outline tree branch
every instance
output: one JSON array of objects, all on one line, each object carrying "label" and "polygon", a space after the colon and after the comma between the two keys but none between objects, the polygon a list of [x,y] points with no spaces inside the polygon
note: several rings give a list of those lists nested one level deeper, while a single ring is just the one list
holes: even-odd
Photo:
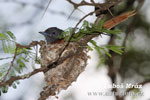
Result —
[{"label": "tree branch", "polygon": [[43,68],[36,69],[33,71],[27,74],[20,76],[13,76],[8,80],[4,82],[0,82],[0,86],[2,87],[6,87],[7,85],[11,86],[13,82],[19,80],[29,78],[33,75],[39,72],[43,72],[49,69],[45,67],[46,68],[41,67]]}]

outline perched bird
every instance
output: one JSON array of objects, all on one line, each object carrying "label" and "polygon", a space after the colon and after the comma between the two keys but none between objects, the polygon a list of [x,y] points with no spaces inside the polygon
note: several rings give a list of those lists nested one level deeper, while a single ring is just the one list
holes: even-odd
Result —
[{"label": "perched bird", "polygon": [[[49,69],[48,71],[44,73],[45,77],[46,85],[40,95],[41,95],[39,99],[37,100],[43,100],[44,97],[44,100],[50,96],[55,96],[59,91],[63,89],[67,89],[71,84],[72,82],[76,81],[77,77],[79,76],[81,72],[83,72],[87,64],[88,57],[87,54],[87,49],[83,49],[79,51],[81,48],[80,44],[76,42],[70,42],[63,52],[62,51],[66,44],[67,43],[63,41],[61,42],[55,42],[61,39],[57,38],[64,32],[62,30],[55,27],[50,27],[52,28],[48,28],[45,32],[39,32],[45,36],[46,40],[47,43],[43,42],[40,49],[41,58],[40,63],[41,61],[41,67],[48,67]],[[56,62],[59,58],[60,62],[58,62],[55,68],[49,68],[48,66]],[[62,53],[61,55],[60,57],[60,53]]]},{"label": "perched bird", "polygon": [[62,39],[59,38],[60,34],[61,36],[63,32],[64,31],[56,27],[51,27],[47,29],[43,32],[38,32],[43,35],[44,35],[47,43],[53,43]]}]

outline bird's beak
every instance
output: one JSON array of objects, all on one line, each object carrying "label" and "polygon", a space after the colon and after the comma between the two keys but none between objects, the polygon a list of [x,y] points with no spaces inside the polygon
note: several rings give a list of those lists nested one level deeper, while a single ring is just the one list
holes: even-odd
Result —
[{"label": "bird's beak", "polygon": [[48,35],[46,32],[38,32],[41,34],[45,36]]}]

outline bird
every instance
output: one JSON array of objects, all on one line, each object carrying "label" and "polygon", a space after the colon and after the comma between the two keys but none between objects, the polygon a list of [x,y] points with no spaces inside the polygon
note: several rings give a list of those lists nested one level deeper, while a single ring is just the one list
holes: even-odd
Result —
[{"label": "bird", "polygon": [[[63,30],[60,29],[56,27],[51,27],[42,32],[38,32],[41,34],[45,36],[46,42],[43,42],[43,43],[40,48],[40,53],[41,57],[40,59],[41,67],[48,67],[49,69],[48,71],[44,73],[44,74],[46,85],[43,89],[43,91],[39,94],[41,95],[39,99],[37,100],[42,100],[47,98],[50,96],[54,96],[61,91],[61,90],[66,89],[72,84],[72,82],[76,81],[81,72],[83,72],[87,64],[88,57],[87,54],[87,49],[83,49],[80,53],[79,50],[80,47],[81,49],[80,43],[74,42],[70,42],[63,52],[62,51],[66,44],[66,42],[65,41],[61,42],[56,42],[64,39],[59,39],[59,36],[63,34]],[[51,65],[57,61],[59,58],[61,62],[62,63],[58,63],[54,68],[50,68],[47,66]],[[62,53],[61,55],[60,57],[60,53]]]},{"label": "bird", "polygon": [[44,35],[44,36],[46,40],[46,42],[51,44],[56,42],[57,41],[63,40],[59,37],[63,34],[64,31],[56,27],[51,27],[47,29],[43,32],[38,32],[43,35]]}]

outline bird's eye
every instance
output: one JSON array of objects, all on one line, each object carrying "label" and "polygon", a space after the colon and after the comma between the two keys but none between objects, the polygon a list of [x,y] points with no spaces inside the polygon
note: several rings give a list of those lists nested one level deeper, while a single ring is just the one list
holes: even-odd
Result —
[{"label": "bird's eye", "polygon": [[52,34],[55,34],[55,32],[52,32]]}]

